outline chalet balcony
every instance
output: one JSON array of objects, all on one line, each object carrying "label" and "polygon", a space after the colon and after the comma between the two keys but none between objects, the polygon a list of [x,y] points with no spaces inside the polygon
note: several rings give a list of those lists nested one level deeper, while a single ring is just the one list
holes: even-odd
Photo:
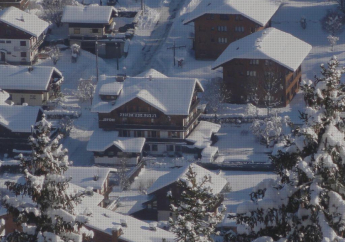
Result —
[{"label": "chalet balcony", "polygon": [[188,129],[190,125],[191,125],[198,119],[201,114],[201,110],[198,110],[189,120],[187,124],[184,125],[166,124],[118,124],[107,121],[99,121],[99,127],[103,129],[110,130],[121,129],[142,130],[163,130],[180,131],[184,131]]},{"label": "chalet balcony", "polygon": [[105,35],[95,36],[97,35],[92,36],[88,35],[69,35],[69,39],[71,40],[75,40],[90,41],[94,41],[103,39],[107,39],[107,36]]},{"label": "chalet balcony", "polygon": [[40,37],[36,43],[37,44],[32,45],[30,49],[32,50],[36,50],[37,49],[43,44],[45,37],[46,36],[41,36],[43,37]]}]

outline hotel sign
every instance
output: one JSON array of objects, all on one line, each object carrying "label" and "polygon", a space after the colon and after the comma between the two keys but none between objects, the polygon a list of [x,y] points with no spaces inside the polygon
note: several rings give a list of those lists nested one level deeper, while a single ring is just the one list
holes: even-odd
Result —
[{"label": "hotel sign", "polygon": [[132,118],[130,117],[137,118],[157,118],[157,114],[143,113],[119,113],[119,116],[122,117],[127,117]]}]

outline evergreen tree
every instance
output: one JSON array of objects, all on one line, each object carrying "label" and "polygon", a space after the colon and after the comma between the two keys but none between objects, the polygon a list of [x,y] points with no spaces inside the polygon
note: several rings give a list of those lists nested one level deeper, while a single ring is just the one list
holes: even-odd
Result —
[{"label": "evergreen tree", "polygon": [[[51,123],[46,121],[44,114],[42,120],[36,123],[33,134],[29,137],[29,142],[32,147],[32,154],[28,157],[20,156],[21,162],[24,172],[24,182],[6,182],[7,189],[16,195],[16,197],[5,196],[3,199],[3,205],[13,217],[17,219],[17,224],[22,227],[22,232],[16,231],[3,237],[1,241],[11,242],[80,242],[84,239],[93,237],[93,232],[86,229],[82,226],[87,222],[87,217],[83,215],[76,215],[74,211],[75,204],[79,204],[84,193],[73,191],[69,187],[70,178],[63,177],[63,173],[68,169],[69,163],[67,152],[58,141],[62,138],[60,134],[53,140],[50,139],[51,127]],[[31,201],[26,203],[23,201]]]},{"label": "evergreen tree", "polygon": [[237,210],[237,234],[229,236],[230,240],[238,242],[255,240],[260,242],[277,241],[303,241],[308,242],[345,241],[345,203],[344,199],[345,193],[345,143],[344,138],[345,124],[341,116],[345,108],[345,87],[340,80],[345,68],[340,68],[336,57],[332,57],[327,66],[321,65],[322,78],[316,78],[315,82],[310,81],[302,83],[307,105],[306,110],[301,113],[301,118],[304,123],[302,127],[295,130],[293,138],[279,145],[281,148],[277,155],[271,157],[278,176],[277,180],[269,179],[265,180],[256,186],[251,194],[251,201],[241,204]]},{"label": "evergreen tree", "polygon": [[[201,242],[203,241],[208,242],[213,241],[212,236],[215,232],[215,226],[221,221],[223,217],[222,213],[211,211],[215,209],[215,206],[221,199],[220,195],[214,195],[211,188],[207,185],[211,182],[211,177],[206,175],[201,179],[193,169],[193,165],[190,165],[184,179],[178,180],[178,185],[183,192],[180,199],[174,199],[172,196],[172,192],[168,191],[168,196],[172,202],[170,206],[173,213],[176,219],[172,218],[169,218],[170,230],[176,234],[176,241],[185,242]],[[222,211],[224,211],[224,207]]]}]

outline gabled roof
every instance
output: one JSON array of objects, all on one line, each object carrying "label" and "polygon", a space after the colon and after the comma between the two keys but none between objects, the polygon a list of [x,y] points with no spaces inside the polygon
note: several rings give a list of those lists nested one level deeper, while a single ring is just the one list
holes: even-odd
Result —
[{"label": "gabled roof", "polygon": [[167,115],[188,115],[189,113],[190,106],[195,88],[204,91],[198,79],[192,78],[181,78],[171,77],[165,78],[152,76],[152,78],[142,77],[131,77],[126,79],[123,83],[122,91],[115,103],[113,101],[107,102],[100,99],[99,95],[103,85],[109,85],[109,83],[116,83],[113,78],[109,78],[103,81],[100,81],[97,86],[94,99],[94,104],[91,111],[101,113],[109,113],[130,101],[137,98],[150,105]]},{"label": "gabled roof", "polygon": [[262,26],[265,26],[278,9],[280,5],[280,2],[275,0],[203,0],[187,17],[183,23],[186,24],[205,14],[239,14],[253,21]]},{"label": "gabled roof", "polygon": [[17,8],[13,7],[8,7],[10,8],[5,8],[4,10],[0,11],[0,22],[3,22],[13,27],[23,31],[35,37],[39,37],[49,26],[49,23],[40,19],[36,15],[27,13]]},{"label": "gabled roof", "polygon": [[114,145],[115,146],[124,152],[129,152],[138,153],[142,151],[145,142],[145,138],[137,137],[136,138],[130,137],[118,137],[118,131],[104,131],[100,129],[96,129],[93,133],[88,143],[87,148],[88,151],[97,152],[102,152]]},{"label": "gabled roof", "polygon": [[305,42],[297,38],[292,35],[271,27],[254,33],[236,41],[230,44],[212,65],[212,69],[215,69],[227,62],[228,62],[234,59],[266,59],[271,60],[283,66],[292,71],[294,71],[298,68],[309,53],[312,48],[312,46]]},{"label": "gabled roof", "polygon": [[139,77],[145,77],[149,78],[151,76],[153,78],[167,78],[167,76],[156,70],[151,68],[152,69],[149,69],[143,72],[136,76]]},{"label": "gabled roof", "polygon": [[12,106],[8,105],[0,105],[0,125],[12,131],[13,132],[21,132],[30,133],[31,131],[31,125],[35,125],[38,115],[40,109],[39,107],[27,106],[22,106],[16,105]]},{"label": "gabled roof", "polygon": [[45,91],[47,90],[52,76],[54,72],[63,77],[60,71],[54,67],[42,66],[34,66],[33,70],[29,71],[27,66],[0,65],[0,71],[1,75],[0,82],[0,88],[7,90],[28,90]]},{"label": "gabled roof", "polygon": [[[181,179],[186,179],[186,176],[185,176],[188,171],[189,166],[186,166],[181,168],[175,169],[168,173],[160,177],[153,183],[149,189],[148,188],[147,194],[151,194],[156,191],[161,189],[171,184],[180,180]],[[224,187],[227,183],[227,180],[211,171],[208,170],[200,166],[195,164],[191,164],[192,167],[194,172],[196,172],[196,176],[197,182],[201,182],[201,181],[205,175],[209,175],[211,178],[211,183],[207,184],[212,190],[213,194],[217,194],[221,192]]]},{"label": "gabled roof", "polygon": [[188,141],[193,142],[194,147],[201,149],[203,149],[211,145],[212,141],[211,140],[212,134],[218,132],[221,127],[221,125],[205,121],[200,121],[200,122],[196,127],[189,135],[186,139]]},{"label": "gabled roof", "polygon": [[66,6],[63,13],[62,19],[62,23],[84,23],[105,24],[109,24],[109,22],[113,14],[113,13],[117,13],[117,11],[114,7],[110,6],[109,6],[88,5],[90,6]]},{"label": "gabled roof", "polygon": [[[117,170],[113,168],[99,167],[78,167],[70,166],[66,172],[64,174],[65,177],[71,177],[72,179],[70,182],[74,184],[83,188],[93,187],[95,189],[102,189],[102,188],[104,184],[107,180],[109,173],[117,171]],[[97,174],[98,178],[95,182],[94,177]]]}]

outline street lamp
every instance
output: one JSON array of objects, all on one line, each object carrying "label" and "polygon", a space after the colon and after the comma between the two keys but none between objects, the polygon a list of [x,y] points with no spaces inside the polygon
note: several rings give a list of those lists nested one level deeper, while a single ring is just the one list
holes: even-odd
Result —
[{"label": "street lamp", "polygon": [[[97,84],[99,80],[99,74],[98,59],[98,47],[99,45],[97,40],[95,43],[96,60],[96,74]],[[103,46],[106,44],[101,44],[101,46]]]}]

